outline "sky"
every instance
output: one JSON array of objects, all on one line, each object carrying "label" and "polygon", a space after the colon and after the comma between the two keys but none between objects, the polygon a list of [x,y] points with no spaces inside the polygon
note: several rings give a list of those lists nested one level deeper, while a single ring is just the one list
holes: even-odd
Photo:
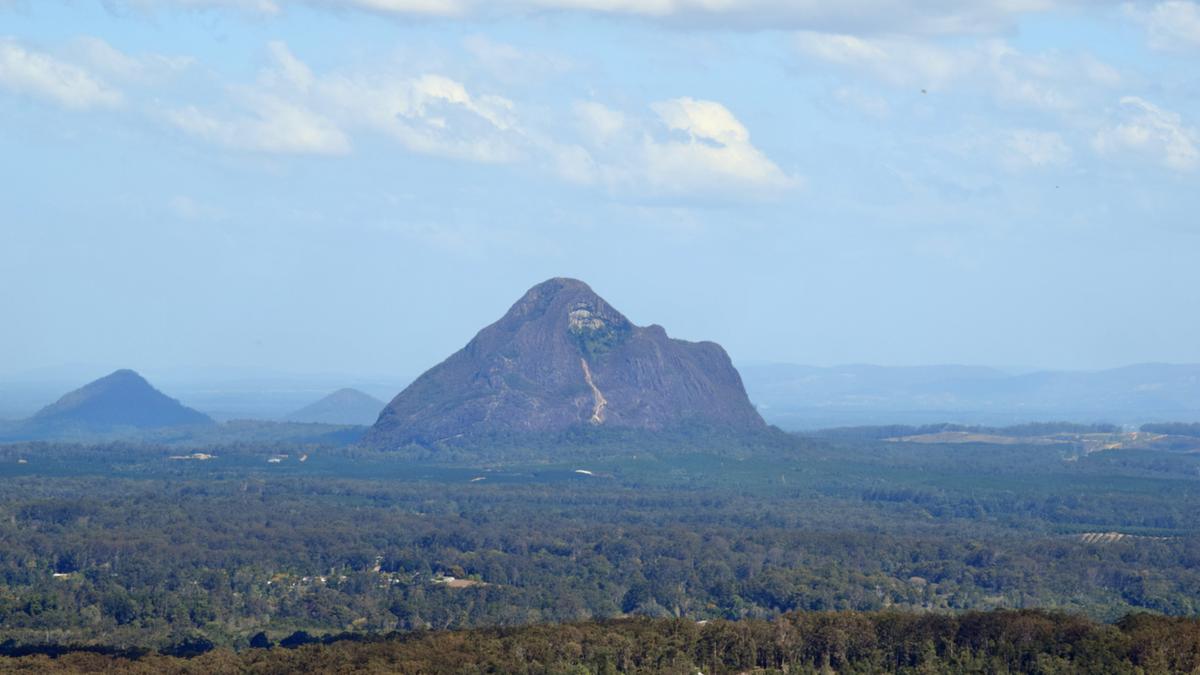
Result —
[{"label": "sky", "polygon": [[306,0],[0,0],[0,352],[0,375],[78,363],[149,369],[175,366],[412,375],[443,359],[507,309],[529,287],[551,276],[580,277],[636,323],[661,323],[673,337],[719,341],[738,363],[977,364],[1090,370],[1144,361],[1200,363],[1200,6],[1192,1],[949,0]]}]

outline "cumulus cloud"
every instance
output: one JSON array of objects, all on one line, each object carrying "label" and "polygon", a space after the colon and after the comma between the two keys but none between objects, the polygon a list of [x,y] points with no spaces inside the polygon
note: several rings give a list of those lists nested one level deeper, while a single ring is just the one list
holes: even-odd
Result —
[{"label": "cumulus cloud", "polygon": [[285,153],[341,154],[351,150],[350,134],[357,129],[382,133],[412,152],[485,162],[511,161],[520,155],[520,134],[512,101],[500,96],[470,93],[464,84],[439,74],[399,75],[385,68],[376,73],[316,74],[282,42],[268,43],[271,65],[261,71],[254,86],[228,86],[228,102],[224,110],[191,106],[170,110],[166,116],[175,126],[199,138],[246,150]]},{"label": "cumulus cloud", "polygon": [[316,88],[316,99],[335,110],[338,117],[350,124],[366,127],[385,134],[412,152],[485,162],[510,162],[520,156],[521,132],[517,124],[514,102],[500,96],[471,94],[463,83],[441,75],[425,74],[413,77],[346,75],[334,76],[321,81]]},{"label": "cumulus cloud", "polygon": [[[213,95],[155,104],[135,97],[154,118],[194,139],[241,151],[287,155],[344,155],[352,151],[356,138],[385,137],[408,152],[485,163],[519,163],[575,184],[601,186],[616,193],[646,196],[713,195],[754,198],[798,186],[801,180],[785,172],[751,141],[750,131],[728,108],[717,102],[684,97],[661,101],[632,112],[616,110],[595,102],[578,102],[569,109],[565,127],[544,110],[524,121],[515,101],[438,73],[407,73],[388,63],[359,71],[316,71],[281,42],[269,42],[264,50],[267,62],[250,81],[223,84]],[[89,71],[7,40],[0,43],[0,86],[49,97],[62,104],[80,108],[121,103],[121,94]],[[166,72],[188,67],[191,61],[151,57],[132,57],[99,40],[75,41],[76,54],[88,54],[96,69],[115,82],[148,82]]]},{"label": "cumulus cloud", "polygon": [[1200,4],[1186,0],[1168,0],[1146,8],[1131,3],[1126,6],[1127,11],[1145,25],[1150,45],[1155,49],[1177,51],[1200,48]]},{"label": "cumulus cloud", "polygon": [[65,107],[75,109],[86,109],[100,107],[115,107],[122,103],[123,97],[121,92],[87,69],[43,52],[29,48],[10,38],[0,38],[0,88],[50,101]]},{"label": "cumulus cloud", "polygon": [[728,109],[719,103],[688,98],[679,98],[653,104],[652,108],[666,127],[677,134],[662,140],[647,140],[645,144],[647,159],[647,176],[657,185],[676,191],[725,185],[729,182],[746,188],[773,189],[788,187],[796,183],[750,142],[750,134]]},{"label": "cumulus cloud", "polygon": [[1093,139],[1094,148],[1102,154],[1132,152],[1152,157],[1170,169],[1181,171],[1191,171],[1200,167],[1200,134],[1195,127],[1186,126],[1181,116],[1177,113],[1163,109],[1139,97],[1129,96],[1121,99],[1121,120],[1100,130]]},{"label": "cumulus cloud", "polygon": [[786,173],[751,142],[750,133],[728,108],[717,102],[684,97],[657,102],[650,106],[654,118],[634,121],[630,116],[595,102],[577,103],[574,110],[583,129],[582,137],[592,159],[595,179],[613,189],[653,196],[670,196],[688,194],[741,198],[756,198],[798,186],[802,180]]}]

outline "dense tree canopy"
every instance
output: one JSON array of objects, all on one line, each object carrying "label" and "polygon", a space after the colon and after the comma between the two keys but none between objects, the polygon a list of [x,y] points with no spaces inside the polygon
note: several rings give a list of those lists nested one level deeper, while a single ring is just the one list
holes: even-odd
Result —
[{"label": "dense tree canopy", "polygon": [[[184,656],[270,645],[293,647],[325,634],[379,635],[394,631],[440,631],[582,622],[640,616],[682,622],[586,624],[588,631],[635,630],[629,626],[724,626],[723,630],[771,630],[816,616],[865,621],[857,612],[909,612],[871,615],[869,621],[912,629],[978,609],[1043,608],[1110,622],[1136,611],[1190,617],[1200,608],[1200,458],[1178,453],[1114,450],[1078,456],[1047,445],[922,445],[869,440],[800,443],[776,450],[750,445],[719,453],[632,451],[616,436],[581,450],[559,448],[576,460],[430,464],[350,449],[254,443],[210,447],[202,460],[159,446],[0,445],[0,652],[17,655],[71,644]],[[1099,636],[1119,630],[1086,623]],[[329,655],[352,647],[327,645]]]}]

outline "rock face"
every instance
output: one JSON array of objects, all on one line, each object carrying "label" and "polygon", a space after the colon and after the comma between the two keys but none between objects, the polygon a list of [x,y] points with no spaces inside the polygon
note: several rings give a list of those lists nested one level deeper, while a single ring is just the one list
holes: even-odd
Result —
[{"label": "rock face", "polygon": [[578,426],[615,427],[660,430],[696,425],[737,430],[761,429],[766,426],[745,393],[740,377],[723,348],[712,342],[693,343],[669,338],[662,326],[637,327],[580,281],[557,277],[533,287],[498,321],[480,331],[468,345],[419,377],[386,407],[365,439],[369,445],[397,447],[409,443],[429,444],[477,435],[563,431]]},{"label": "rock face", "polygon": [[187,407],[157,390],[133,370],[118,370],[65,395],[55,403],[45,407],[20,425],[26,430],[39,433],[62,431],[105,431],[130,427],[142,429],[214,423],[212,419],[202,413]]},{"label": "rock face", "polygon": [[350,388],[343,388],[287,416],[287,421],[297,422],[348,425],[371,425],[378,419],[380,411],[384,408],[385,403],[361,391]]}]

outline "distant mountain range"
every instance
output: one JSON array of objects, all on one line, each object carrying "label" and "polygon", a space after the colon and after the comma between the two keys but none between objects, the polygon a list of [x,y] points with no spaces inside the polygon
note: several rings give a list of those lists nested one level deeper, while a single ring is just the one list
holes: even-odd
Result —
[{"label": "distant mountain range", "polygon": [[[235,367],[179,368],[138,369],[159,388],[218,421],[240,419],[281,420],[338,388],[352,387],[378,399],[387,401],[411,381],[411,377],[392,375],[365,375],[361,373],[333,373],[313,372],[287,373],[264,369]],[[92,365],[71,365],[20,372],[0,376],[0,419],[14,420],[26,418],[67,391],[108,372],[113,369]]]},{"label": "distant mountain range", "polygon": [[745,366],[740,369],[752,399],[768,421],[787,429],[810,429],[839,426],[952,422],[967,424],[1002,425],[1039,421],[1105,422],[1130,425],[1163,421],[1200,422],[1200,365],[1145,364],[1100,371],[1040,371],[1015,374],[992,368],[963,366],[889,367],[862,365],[823,367],[777,364]]},{"label": "distant mountain range", "polygon": [[690,342],[670,338],[660,325],[636,326],[579,280],[556,277],[533,287],[496,322],[482,329],[466,346],[419,377],[388,404],[364,442],[388,449],[414,443],[423,445],[503,434],[541,434],[591,428],[657,431],[701,425],[723,430],[761,430],[767,427],[750,402],[738,374],[725,351],[713,342]]},{"label": "distant mountain range", "polygon": [[136,372],[123,368],[62,396],[54,403],[43,408],[29,418],[6,425],[4,435],[15,438],[36,438],[77,434],[102,434],[124,429],[151,429],[215,424],[211,417],[185,406],[160,392]]},{"label": "distant mountain range", "polygon": [[[1200,365],[1145,364],[1098,371],[1019,371],[970,366],[895,367],[866,365],[824,367],[784,364],[757,364],[738,367],[750,399],[768,423],[795,430],[864,425],[952,423],[997,426],[1039,421],[1105,422],[1126,425],[1160,422],[1200,422]],[[407,384],[405,378],[375,378],[346,374],[292,375],[240,369],[195,372],[171,371],[155,379],[156,383],[214,419],[288,420],[328,392],[348,384],[374,398],[391,398]],[[82,380],[78,373],[96,372],[94,368],[78,367],[0,379],[0,418],[15,420],[28,417]],[[0,429],[11,429],[20,422],[0,422]],[[364,414],[354,424],[374,422]]]},{"label": "distant mountain range", "polygon": [[357,425],[368,426],[375,423],[385,406],[384,402],[363,392],[350,388],[342,388],[323,398],[288,415],[285,419],[291,422],[332,424],[339,425]]}]

